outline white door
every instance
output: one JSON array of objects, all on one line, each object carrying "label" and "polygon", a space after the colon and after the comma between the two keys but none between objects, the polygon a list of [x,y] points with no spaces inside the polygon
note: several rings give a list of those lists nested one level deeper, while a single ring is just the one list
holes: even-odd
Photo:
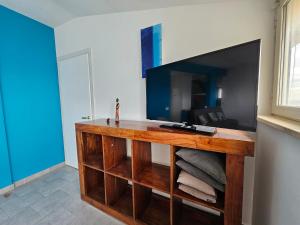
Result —
[{"label": "white door", "polygon": [[90,67],[90,51],[83,51],[81,52],[75,53],[58,59],[59,73],[59,79],[60,93],[62,117],[64,142],[65,160],[66,164],[73,167],[78,168],[77,152],[76,147],[75,123],[81,121],[89,120],[93,118],[93,98],[92,79]]}]

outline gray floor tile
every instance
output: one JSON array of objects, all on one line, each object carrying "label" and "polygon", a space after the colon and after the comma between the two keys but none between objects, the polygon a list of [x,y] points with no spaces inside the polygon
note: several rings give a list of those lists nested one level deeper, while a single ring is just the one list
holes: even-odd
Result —
[{"label": "gray floor tile", "polygon": [[32,205],[36,203],[37,202],[45,201],[45,197],[39,193],[37,192],[31,192],[27,194],[20,197],[21,200],[24,201],[25,204]]},{"label": "gray floor tile", "polygon": [[86,203],[80,200],[79,180],[77,170],[67,166],[64,167],[22,186],[15,189],[7,199],[0,195],[0,225],[54,225],[122,225],[122,223],[98,210]]},{"label": "gray floor tile", "polygon": [[74,215],[65,209],[61,207],[59,207],[52,211],[51,213],[44,217],[36,223],[36,225],[48,223],[52,225],[67,225],[74,217]]},{"label": "gray floor tile", "polygon": [[23,201],[21,199],[14,195],[11,195],[6,203],[1,205],[0,208],[1,209],[10,217],[12,217],[14,216],[25,209],[28,205]]},{"label": "gray floor tile", "polygon": [[7,214],[1,209],[0,210],[0,225],[2,223],[9,218]]},{"label": "gray floor tile", "polygon": [[5,225],[32,225],[36,223],[41,217],[36,211],[29,207],[26,208],[22,210],[22,211],[18,213],[14,216],[10,218],[9,218],[5,221],[4,222]]}]

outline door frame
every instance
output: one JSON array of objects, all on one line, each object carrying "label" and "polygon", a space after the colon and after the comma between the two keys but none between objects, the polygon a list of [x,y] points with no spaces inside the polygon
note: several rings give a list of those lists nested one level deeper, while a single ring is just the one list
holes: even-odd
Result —
[{"label": "door frame", "polygon": [[[59,86],[59,90],[61,93],[61,80],[60,63],[65,60],[84,55],[87,55],[88,57],[89,76],[89,83],[90,97],[91,115],[92,120],[96,119],[95,118],[95,108],[94,89],[93,77],[92,66],[92,53],[91,48],[87,48],[82,50],[77,51],[61,56],[57,57],[58,70]],[[61,112],[63,115],[63,111],[61,106]]]}]

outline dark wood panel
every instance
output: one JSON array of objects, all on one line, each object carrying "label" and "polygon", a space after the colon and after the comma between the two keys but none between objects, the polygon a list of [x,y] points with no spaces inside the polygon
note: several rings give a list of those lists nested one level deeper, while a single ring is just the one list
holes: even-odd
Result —
[{"label": "dark wood panel", "polygon": [[85,189],[84,178],[84,166],[82,165],[83,159],[83,145],[82,132],[76,130],[76,139],[77,149],[78,165],[79,179],[80,187],[80,191],[81,197],[85,195],[86,191]]},{"label": "dark wood panel", "polygon": [[134,183],[133,186],[133,194],[134,216],[135,219],[140,218],[144,211],[148,206],[150,202],[152,191],[150,188],[144,187],[138,184]]},{"label": "dark wood panel", "polygon": [[127,156],[126,143],[126,139],[122,138],[111,137],[107,136],[103,136],[103,140],[104,160],[104,164],[105,170],[108,170],[112,168],[117,166],[121,161],[126,160]]},{"label": "dark wood panel", "polygon": [[152,161],[151,154],[151,143],[147,142],[137,141],[132,141],[132,158],[134,159],[132,163],[132,171],[133,179],[136,179],[144,169],[146,167],[150,165],[151,165],[151,159]]},{"label": "dark wood panel", "polygon": [[171,197],[170,206],[170,221],[171,225],[173,225],[174,224],[176,219],[177,219],[175,214],[174,211],[173,197],[174,189],[176,182],[176,154],[175,156],[176,151],[176,147],[174,146],[170,146],[170,199]]},{"label": "dark wood panel", "polygon": [[82,148],[83,152],[82,157],[82,161],[85,165],[89,165],[90,167],[95,168],[101,170],[103,170],[103,158],[102,143],[102,139],[101,135],[87,133],[83,131],[82,136]]},{"label": "dark wood panel", "polygon": [[227,154],[226,159],[226,170],[227,182],[225,190],[225,199],[224,222],[225,225],[242,225],[242,214],[243,190],[244,168],[244,157],[235,155],[231,155]]}]

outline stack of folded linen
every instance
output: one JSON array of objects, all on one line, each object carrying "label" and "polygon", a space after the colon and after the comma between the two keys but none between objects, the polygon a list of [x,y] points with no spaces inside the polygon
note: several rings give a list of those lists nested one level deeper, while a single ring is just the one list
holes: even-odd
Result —
[{"label": "stack of folded linen", "polygon": [[208,202],[212,203],[216,203],[217,198],[216,191],[217,190],[224,192],[226,183],[225,164],[224,160],[220,154],[212,152],[208,152],[196,150],[188,149],[182,149],[176,152],[176,153],[181,159],[176,162],[176,165],[182,169],[177,180],[179,189],[195,197]]}]

